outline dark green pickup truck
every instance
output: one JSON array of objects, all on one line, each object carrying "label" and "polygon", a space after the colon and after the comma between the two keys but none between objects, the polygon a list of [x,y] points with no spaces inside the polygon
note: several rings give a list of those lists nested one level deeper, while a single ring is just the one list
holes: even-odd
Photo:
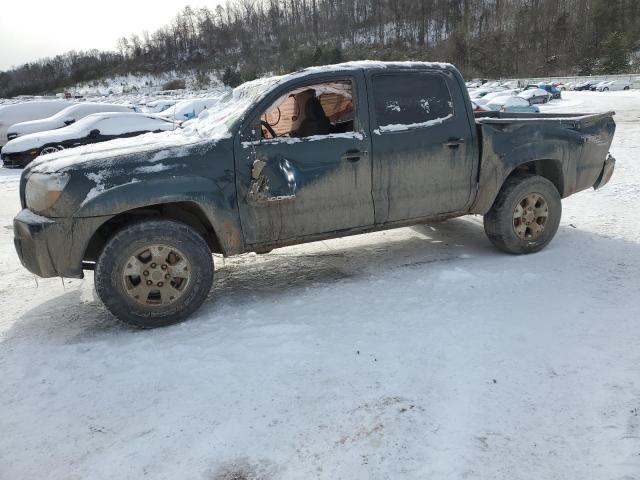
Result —
[{"label": "dark green pickup truck", "polygon": [[461,74],[450,64],[354,62],[327,67],[315,67],[288,75],[261,79],[242,85],[180,131],[145,135],[66,151],[37,159],[23,171],[20,192],[23,209],[14,221],[16,249],[25,268],[42,277],[83,277],[83,270],[94,270],[96,290],[110,311],[124,321],[142,327],[164,326],[187,317],[202,304],[211,288],[214,270],[211,252],[233,255],[249,252],[263,253],[278,247],[472,214],[484,215],[486,235],[499,248],[510,253],[532,253],[546,246],[559,228],[562,198],[591,187],[598,188],[609,181],[616,163],[608,153],[615,129],[613,113],[560,115],[491,113],[475,118]]}]

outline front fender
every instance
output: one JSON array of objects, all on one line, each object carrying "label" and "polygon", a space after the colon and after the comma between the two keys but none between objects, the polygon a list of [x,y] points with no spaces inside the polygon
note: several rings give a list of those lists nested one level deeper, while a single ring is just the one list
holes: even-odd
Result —
[{"label": "front fender", "polygon": [[77,218],[88,217],[112,217],[135,209],[177,202],[188,202],[198,206],[209,221],[220,242],[224,254],[231,255],[243,251],[244,241],[239,221],[236,214],[235,197],[235,187],[232,182],[223,182],[200,176],[185,175],[160,178],[130,179],[127,183],[109,182],[109,178],[100,177],[93,188],[91,188],[73,216]]}]

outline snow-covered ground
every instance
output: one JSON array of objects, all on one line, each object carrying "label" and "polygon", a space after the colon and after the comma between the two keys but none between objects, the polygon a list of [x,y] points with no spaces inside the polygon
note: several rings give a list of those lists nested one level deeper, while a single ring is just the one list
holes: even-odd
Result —
[{"label": "snow-covered ground", "polygon": [[0,170],[0,479],[6,479],[308,479],[582,479],[640,479],[640,168],[640,92],[569,92],[543,109],[575,112],[617,110],[618,129],[612,150],[618,161],[615,177],[602,191],[585,191],[564,201],[564,216],[558,236],[543,253],[518,258],[495,251],[484,236],[480,216],[276,250],[268,255],[247,255],[231,259],[216,258],[216,286],[204,307],[187,323],[154,331],[134,331],[115,322],[95,298],[91,273],[84,280],[36,279],[21,267],[13,249],[11,220],[19,208],[17,171]]}]

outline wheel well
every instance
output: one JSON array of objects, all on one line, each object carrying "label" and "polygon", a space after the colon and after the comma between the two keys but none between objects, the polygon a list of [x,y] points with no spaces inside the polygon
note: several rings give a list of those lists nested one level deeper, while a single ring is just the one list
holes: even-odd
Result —
[{"label": "wheel well", "polygon": [[164,204],[151,205],[120,213],[109,220],[99,227],[90,240],[84,255],[84,261],[95,262],[105,244],[115,231],[127,224],[138,220],[161,217],[178,221],[187,224],[196,230],[205,240],[213,253],[223,253],[220,241],[207,217],[197,204],[190,202],[176,202]]},{"label": "wheel well", "polygon": [[556,160],[534,160],[520,165],[512,171],[509,177],[525,172],[535,174],[544,177],[553,183],[562,197],[564,196],[564,178],[561,163]]}]

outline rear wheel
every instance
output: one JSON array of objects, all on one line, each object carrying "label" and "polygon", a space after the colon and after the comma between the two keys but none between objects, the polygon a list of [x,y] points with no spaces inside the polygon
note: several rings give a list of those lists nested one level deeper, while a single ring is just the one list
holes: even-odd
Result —
[{"label": "rear wheel", "polygon": [[560,195],[554,184],[543,177],[530,174],[523,174],[510,177],[505,183],[489,212],[484,217],[484,226],[485,232],[491,242],[498,248],[508,253],[517,254],[524,254],[533,253],[541,250],[552,240],[556,233],[560,222],[562,208]]},{"label": "rear wheel", "polygon": [[629,86],[625,86],[624,88],[625,92],[626,90],[630,90],[630,87]]},{"label": "rear wheel", "polygon": [[198,233],[185,224],[166,220],[147,220],[126,226],[112,236],[103,249],[96,264],[95,275],[96,291],[109,311],[122,321],[140,328],[153,328],[172,324],[183,320],[201,306],[210,291],[213,279],[213,261],[208,245]]}]

